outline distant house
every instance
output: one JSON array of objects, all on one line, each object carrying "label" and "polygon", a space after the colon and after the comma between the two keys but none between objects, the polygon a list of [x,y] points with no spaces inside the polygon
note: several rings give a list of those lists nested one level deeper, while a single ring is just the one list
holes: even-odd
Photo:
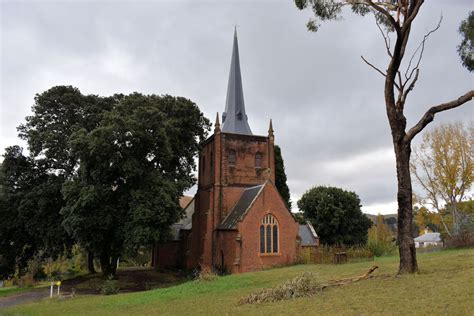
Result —
[{"label": "distant house", "polygon": [[414,237],[415,246],[416,248],[420,248],[430,246],[437,246],[442,245],[442,241],[440,237],[440,233],[433,232],[429,232],[426,228],[425,230],[425,234],[419,236],[415,238]]}]

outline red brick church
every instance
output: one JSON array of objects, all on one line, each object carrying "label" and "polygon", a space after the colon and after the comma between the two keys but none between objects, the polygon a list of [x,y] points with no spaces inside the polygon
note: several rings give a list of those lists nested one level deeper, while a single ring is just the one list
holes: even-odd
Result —
[{"label": "red brick church", "polygon": [[271,119],[267,136],[254,135],[251,131],[245,110],[242,85],[237,37],[235,32],[225,111],[222,116],[222,126],[217,115],[213,134],[203,143],[199,156],[198,188],[194,199],[184,205],[185,217],[172,227],[172,237],[170,241],[156,246],[153,253],[153,264],[155,268],[168,267],[178,267],[187,269],[200,268],[220,268],[232,273],[237,273],[258,270],[267,267],[294,263],[302,239],[298,235],[302,228],[295,220],[275,186],[274,159],[274,134]]}]

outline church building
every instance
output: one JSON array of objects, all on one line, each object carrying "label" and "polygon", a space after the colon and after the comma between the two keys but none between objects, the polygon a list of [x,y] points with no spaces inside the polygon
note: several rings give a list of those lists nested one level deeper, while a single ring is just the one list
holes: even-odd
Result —
[{"label": "church building", "polygon": [[235,31],[225,110],[222,116],[222,126],[217,115],[213,133],[202,145],[199,155],[198,186],[196,195],[184,208],[186,214],[184,218],[173,226],[172,240],[154,247],[153,264],[156,268],[165,267],[178,267],[188,269],[200,268],[205,269],[218,268],[231,273],[238,273],[259,270],[270,266],[291,264],[295,262],[300,238],[298,237],[300,226],[295,220],[275,186],[274,133],[271,120],[269,124],[268,135],[264,136],[253,134],[249,125],[244,102],[237,36]]}]

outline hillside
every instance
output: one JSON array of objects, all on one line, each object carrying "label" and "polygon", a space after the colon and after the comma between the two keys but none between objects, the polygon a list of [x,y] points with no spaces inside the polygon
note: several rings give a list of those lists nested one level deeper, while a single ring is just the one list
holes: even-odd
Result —
[{"label": "hillside", "polygon": [[[399,314],[467,315],[472,312],[474,292],[472,284],[474,277],[474,249],[448,250],[436,253],[419,255],[420,274],[396,277],[398,257],[379,258],[374,261],[341,265],[302,265],[268,270],[260,272],[222,277],[212,281],[202,282],[192,281],[173,287],[137,293],[108,296],[88,296],[60,301],[46,301],[1,311],[9,315],[25,314],[32,315],[155,315],[159,314],[174,315],[249,315],[310,314],[315,311],[319,314],[382,314],[386,315]],[[343,287],[328,289],[316,296],[275,303],[268,303],[257,305],[236,305],[239,298],[257,289],[267,288],[285,281],[305,271],[316,272],[323,281],[361,275],[374,263],[380,267],[371,279]]]}]

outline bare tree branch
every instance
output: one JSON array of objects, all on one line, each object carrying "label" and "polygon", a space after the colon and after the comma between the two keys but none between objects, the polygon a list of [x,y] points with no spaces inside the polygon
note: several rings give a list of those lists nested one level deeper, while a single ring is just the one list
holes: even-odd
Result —
[{"label": "bare tree branch", "polygon": [[[429,36],[440,28],[443,18],[442,14],[437,25],[437,26],[426,34],[411,57],[405,73],[405,78],[408,80],[406,81],[410,80],[413,74],[419,67],[423,54],[425,46],[425,43]],[[418,60],[416,66],[412,68],[409,77],[408,75],[409,70],[410,72],[411,65],[418,51],[420,51],[418,58]]]},{"label": "bare tree branch", "polygon": [[[386,77],[386,74],[378,68],[368,61],[361,55],[361,58],[364,62],[375,70],[383,76]],[[400,90],[400,88],[398,84],[394,82],[395,87],[399,90]]]},{"label": "bare tree branch", "polygon": [[388,56],[393,57],[393,56],[390,50],[390,38],[388,34],[386,36],[384,32],[376,18],[375,17],[375,22],[384,40],[386,49],[387,51]]},{"label": "bare tree branch", "polygon": [[455,100],[437,105],[430,108],[423,116],[416,125],[411,128],[405,135],[405,141],[410,142],[417,134],[423,130],[423,128],[433,121],[436,113],[458,107],[471,100],[474,98],[474,90],[467,91],[467,93]]}]

